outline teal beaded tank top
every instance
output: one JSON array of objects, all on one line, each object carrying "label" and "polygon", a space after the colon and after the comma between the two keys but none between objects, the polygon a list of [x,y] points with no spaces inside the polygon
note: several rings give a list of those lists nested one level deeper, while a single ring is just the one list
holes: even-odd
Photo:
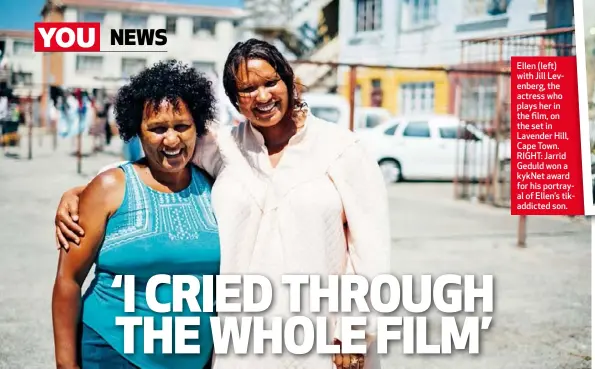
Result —
[{"label": "teal beaded tank top", "polygon": [[[201,281],[204,275],[215,275],[219,274],[220,252],[218,228],[211,204],[211,186],[205,175],[193,165],[190,185],[179,193],[160,193],[143,183],[130,162],[120,166],[126,177],[125,194],[121,205],[107,222],[104,241],[99,250],[96,260],[95,278],[85,293],[82,305],[82,322],[94,330],[114,348],[132,363],[144,369],[179,368],[193,368],[202,369],[209,359],[213,347],[209,319],[214,313],[190,312],[185,301],[183,312],[156,313],[149,309],[146,299],[146,284],[151,277],[158,274],[177,275],[193,275]],[[143,327],[137,326],[134,330],[134,354],[124,354],[124,328],[114,323],[117,316],[132,316],[153,317],[154,329],[161,329],[163,317],[200,316],[200,326],[186,326],[186,330],[199,330],[198,339],[187,339],[185,345],[200,345],[200,354],[175,353],[175,322],[172,331],[172,343],[173,353],[163,353],[163,340],[154,340],[154,353],[145,355]],[[124,288],[111,288],[116,275],[135,275],[135,313],[126,313],[124,309]],[[173,299],[172,285],[162,284],[157,288],[156,297],[159,303],[171,303]],[[202,309],[202,293],[197,299]]]}]

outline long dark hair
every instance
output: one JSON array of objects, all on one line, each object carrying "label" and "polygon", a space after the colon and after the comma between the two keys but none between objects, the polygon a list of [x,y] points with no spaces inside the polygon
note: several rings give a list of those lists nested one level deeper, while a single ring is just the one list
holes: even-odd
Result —
[{"label": "long dark hair", "polygon": [[286,84],[288,91],[288,103],[289,111],[301,110],[305,105],[304,101],[300,98],[299,90],[296,84],[294,72],[290,64],[277,48],[273,45],[265,41],[252,38],[244,42],[238,42],[232,49],[229,54],[224,67],[223,78],[223,83],[225,92],[233,105],[239,111],[237,80],[237,73],[238,69],[243,62],[252,59],[260,59],[265,61],[273,67],[281,79]]}]

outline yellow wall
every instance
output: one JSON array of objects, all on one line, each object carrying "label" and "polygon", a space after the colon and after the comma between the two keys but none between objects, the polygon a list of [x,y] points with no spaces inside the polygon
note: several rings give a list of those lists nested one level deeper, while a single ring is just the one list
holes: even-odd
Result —
[{"label": "yellow wall", "polygon": [[[371,102],[372,80],[378,78],[381,82],[381,88],[383,92],[382,106],[395,114],[399,114],[398,97],[399,88],[401,84],[420,82],[434,82],[435,86],[434,95],[434,113],[448,113],[449,95],[449,85],[447,73],[439,71],[426,71],[386,69],[357,68],[357,76],[356,83],[361,87],[362,106],[370,106]],[[340,93],[348,99],[349,97],[349,72],[346,72],[343,76]]]}]

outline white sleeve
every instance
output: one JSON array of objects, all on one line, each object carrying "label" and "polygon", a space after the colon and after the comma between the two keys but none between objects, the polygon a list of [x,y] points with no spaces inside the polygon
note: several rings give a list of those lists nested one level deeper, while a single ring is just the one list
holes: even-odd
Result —
[{"label": "white sleeve", "polygon": [[219,149],[217,140],[220,129],[218,123],[214,123],[209,127],[209,131],[203,136],[197,140],[194,155],[192,161],[194,164],[203,169],[214,178],[216,178],[223,165],[223,161]]},{"label": "white sleeve", "polygon": [[[352,273],[364,276],[370,282],[377,275],[390,273],[390,259],[391,237],[387,188],[378,164],[365,150],[358,141],[347,147],[344,151],[329,168],[329,175],[341,197],[348,227],[347,237],[348,247],[348,255],[353,269]],[[373,339],[376,335],[377,313],[368,314],[366,334]],[[335,337],[340,339],[340,322],[338,322]]]}]

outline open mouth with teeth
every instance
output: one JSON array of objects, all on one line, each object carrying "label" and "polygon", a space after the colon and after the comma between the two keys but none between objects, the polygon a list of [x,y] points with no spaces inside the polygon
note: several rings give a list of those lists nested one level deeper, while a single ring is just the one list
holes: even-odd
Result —
[{"label": "open mouth with teeth", "polygon": [[256,105],[254,109],[255,113],[259,115],[260,116],[268,116],[274,113],[278,108],[278,106],[279,102],[272,101],[266,104],[260,104]]},{"label": "open mouth with teeth", "polygon": [[173,150],[162,150],[163,155],[168,158],[175,158],[180,157],[182,153],[182,149],[180,147],[179,149]]}]

